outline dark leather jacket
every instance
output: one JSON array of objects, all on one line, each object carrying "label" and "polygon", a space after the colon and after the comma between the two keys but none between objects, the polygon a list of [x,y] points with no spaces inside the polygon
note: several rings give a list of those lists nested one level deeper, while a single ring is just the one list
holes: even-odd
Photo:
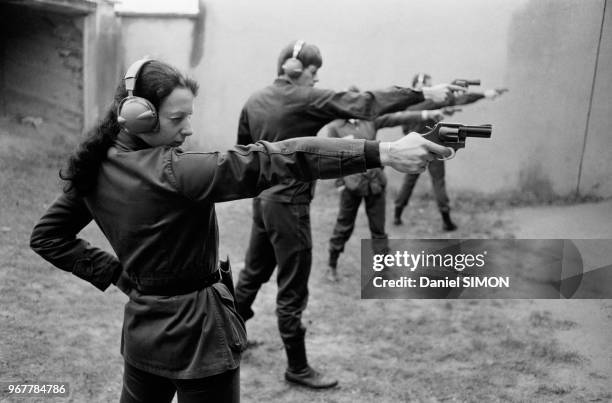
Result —
[{"label": "dark leather jacket", "polygon": [[[275,143],[258,143],[224,152],[188,152],[172,147],[149,147],[136,139],[121,132],[118,140],[101,166],[95,190],[84,197],[65,192],[53,203],[34,229],[31,238],[31,247],[51,263],[88,281],[103,291],[123,272],[129,277],[129,288],[119,287],[130,296],[125,306],[121,350],[126,362],[142,370],[161,376],[180,379],[208,377],[236,368],[246,344],[244,324],[236,312],[230,291],[219,282],[203,287],[217,267],[218,232],[214,203],[253,196],[270,186],[289,176],[305,180],[339,176],[345,172],[360,172],[380,164],[377,142],[329,140],[324,146],[321,139],[298,139]],[[108,239],[118,257],[92,246],[76,236],[93,218]],[[158,289],[161,294],[144,290]]]},{"label": "dark leather jacket", "polygon": [[[95,190],[84,197],[65,192],[52,204],[33,230],[31,237],[31,247],[49,262],[90,282],[103,291],[123,268],[137,288],[150,286],[181,287],[200,282],[217,269],[218,231],[214,203],[255,196],[261,191],[289,177],[307,181],[316,179],[337,177],[342,174],[358,172],[380,165],[377,142],[330,140],[323,146],[321,138],[296,139],[275,143],[261,142],[247,146],[238,146],[227,152],[189,152],[173,147],[150,147],[136,138],[120,132],[116,145],[108,150],[108,158],[101,166]],[[91,245],[76,236],[93,218],[109,241],[117,257]]]}]

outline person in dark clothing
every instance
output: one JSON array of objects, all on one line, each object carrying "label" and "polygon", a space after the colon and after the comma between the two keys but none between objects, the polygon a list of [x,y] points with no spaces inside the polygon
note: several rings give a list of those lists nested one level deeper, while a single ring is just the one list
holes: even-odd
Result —
[{"label": "person in dark clothing", "polygon": [[[373,254],[385,254],[388,250],[388,237],[385,230],[386,202],[386,190],[387,180],[383,170],[379,168],[369,169],[366,173],[353,174],[336,180],[335,184],[340,192],[340,204],[337,219],[329,243],[328,280],[335,282],[339,280],[337,270],[338,259],[353,232],[358,210],[363,199],[372,240]],[[354,119],[338,119],[331,122],[326,127],[328,137],[335,138],[375,140],[378,129],[386,127],[393,127],[421,121],[423,117],[421,111],[404,111],[383,115],[372,121]],[[441,117],[443,113],[439,110],[426,112],[433,118]],[[357,86],[350,86],[349,91],[360,92]]]},{"label": "person in dark clothing", "polygon": [[[72,156],[59,175],[67,182],[64,190],[34,227],[30,241],[32,249],[55,266],[93,284],[103,292],[113,283],[130,297],[125,307],[121,346],[125,363],[121,402],[170,402],[176,393],[179,402],[239,402],[239,362],[247,341],[244,323],[236,311],[226,265],[218,263],[218,229],[214,203],[255,196],[265,189],[290,178],[304,181],[338,177],[348,172],[355,173],[383,165],[409,172],[421,172],[434,155],[448,154],[450,150],[425,140],[414,134],[391,144],[360,140],[346,141],[327,139],[290,139],[274,143],[264,141],[234,148],[225,152],[184,151],[180,145],[192,134],[191,119],[198,84],[166,63],[154,60],[141,60],[132,65],[115,94],[113,105]],[[93,246],[77,235],[93,219],[115,250],[113,254]]]},{"label": "person in dark clothing", "polygon": [[[255,315],[251,307],[261,286],[270,279],[274,269],[278,266],[277,279],[278,288],[276,312],[280,334],[287,354],[288,364],[285,377],[288,381],[314,388],[334,387],[337,381],[318,372],[308,364],[305,347],[305,329],[301,320],[302,313],[306,307],[308,295],[308,281],[311,269],[312,249],[309,209],[314,192],[314,182],[289,179],[262,192],[253,201],[253,216],[250,239],[243,268],[240,272],[236,287],[237,310],[246,321]],[[237,140],[238,144],[249,144],[260,140],[275,141],[296,137],[315,136],[323,126],[337,118],[355,118],[369,120],[386,113],[402,110],[411,105],[427,99],[443,102],[452,90],[460,90],[461,87],[442,85],[417,91],[408,88],[394,87],[384,90],[365,92],[334,91],[314,88],[323,59],[317,46],[300,41],[293,41],[280,52],[277,64],[277,78],[273,83],[250,96],[240,114]]]},{"label": "person in dark clothing", "polygon": [[[428,169],[431,179],[434,195],[442,218],[444,231],[453,231],[457,229],[457,225],[451,220],[449,198],[446,190],[445,179],[445,161],[436,159],[429,164]],[[425,101],[408,107],[406,111],[423,111],[423,119],[402,125],[403,134],[414,132],[423,134],[429,131],[428,127],[431,127],[444,118],[442,114],[427,114],[433,110],[443,110],[447,116],[454,113],[454,108],[445,108],[450,102],[441,102]],[[412,193],[420,174],[406,174],[395,201],[394,216],[394,225],[403,225],[401,216],[410,199]],[[464,105],[473,103],[481,99],[495,99],[507,90],[500,88],[483,91],[468,91],[453,98],[452,105]],[[413,87],[417,89],[424,86],[432,86],[431,75],[423,73],[419,73],[413,77]]]}]

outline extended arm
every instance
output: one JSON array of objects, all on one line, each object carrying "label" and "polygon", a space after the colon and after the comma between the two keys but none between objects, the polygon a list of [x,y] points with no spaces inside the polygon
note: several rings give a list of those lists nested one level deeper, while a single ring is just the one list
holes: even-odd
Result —
[{"label": "extended arm", "polygon": [[219,202],[256,196],[263,190],[284,180],[292,178],[302,181],[337,178],[384,165],[389,165],[403,172],[421,172],[435,154],[446,155],[453,151],[424,139],[415,133],[392,143],[379,143],[375,141],[319,138],[298,138],[272,143],[262,141],[248,146],[238,146],[224,153],[212,152],[193,152],[173,153],[171,162],[176,188],[194,201],[210,201]]},{"label": "extended arm", "polygon": [[380,166],[378,143],[373,141],[318,138],[297,138],[274,143],[262,141],[246,146],[238,146],[224,153],[214,152],[188,152],[172,154],[172,168],[178,189],[192,199],[198,201],[208,200],[217,202],[252,197],[269,187],[288,179],[296,179],[302,181],[311,181],[317,179],[333,178],[364,171],[370,167]]},{"label": "extended arm", "polygon": [[417,111],[409,110],[382,115],[374,120],[374,123],[376,130],[387,127],[393,127],[403,125],[409,125],[430,120],[436,122],[443,119],[442,112],[438,109],[433,110],[427,110]]},{"label": "extended arm", "polygon": [[377,117],[389,113],[403,110],[412,105],[417,104],[425,100],[431,100],[435,102],[444,102],[450,94],[451,90],[463,91],[464,88],[445,84],[441,84],[436,86],[423,88],[423,92],[401,87],[393,87],[383,90],[359,92],[350,91],[342,92],[311,88],[309,96],[310,106],[308,113],[319,118],[335,119],[340,118],[345,119],[354,118],[371,121]]},{"label": "extended arm", "polygon": [[455,97],[454,105],[463,105],[473,103],[485,98],[488,99],[493,100],[502,95],[503,93],[509,90],[506,88],[497,88],[493,89],[489,89],[482,91],[472,91],[461,94]]}]

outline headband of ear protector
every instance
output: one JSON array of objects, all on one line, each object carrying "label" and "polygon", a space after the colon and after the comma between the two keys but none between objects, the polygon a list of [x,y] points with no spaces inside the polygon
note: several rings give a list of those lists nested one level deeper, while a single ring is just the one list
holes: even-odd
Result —
[{"label": "headband of ear protector", "polygon": [[416,77],[416,79],[413,85],[419,85],[417,84],[423,85],[425,84],[425,80],[430,77],[429,75],[422,72],[419,72]]},{"label": "headband of ear protector", "polygon": [[424,73],[418,73],[417,80],[417,84],[423,85],[425,80],[425,76]]},{"label": "headband of ear protector", "polygon": [[293,79],[297,79],[301,75],[303,71],[303,66],[302,62],[298,58],[299,54],[306,42],[302,40],[297,40],[293,48],[292,57],[288,59],[283,63],[282,68],[285,74],[289,77]]},{"label": "headband of ear protector", "polygon": [[117,121],[122,129],[131,134],[143,133],[156,131],[158,126],[158,117],[156,109],[147,99],[133,95],[134,88],[140,72],[145,65],[153,60],[152,59],[144,58],[133,63],[128,69],[124,79],[128,96],[121,101],[118,107],[117,114]]}]

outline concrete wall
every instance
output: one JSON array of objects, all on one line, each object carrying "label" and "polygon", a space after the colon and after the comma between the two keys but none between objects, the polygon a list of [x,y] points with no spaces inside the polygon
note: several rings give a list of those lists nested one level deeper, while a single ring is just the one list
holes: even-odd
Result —
[{"label": "concrete wall", "polygon": [[84,68],[83,81],[84,129],[88,129],[95,125],[104,115],[113,98],[118,83],[117,79],[123,72],[121,64],[122,57],[121,38],[121,29],[119,20],[116,16],[112,5],[102,1],[98,5],[95,12],[89,14],[85,17],[84,36],[83,34],[84,50],[83,60]]},{"label": "concrete wall", "polygon": [[190,57],[192,46],[192,36],[194,24],[194,19],[183,17],[129,16],[121,16],[121,31],[123,51],[123,61],[124,71],[134,61],[146,56],[160,59],[168,62],[184,71],[190,72]]},{"label": "concrete wall", "polygon": [[98,2],[73,1],[69,2],[28,0],[17,5],[0,3],[0,113],[7,115],[41,117],[46,120],[58,123],[77,134],[95,124],[112,98],[120,71],[118,46],[120,41],[118,23],[112,4],[102,0]]},{"label": "concrete wall", "polygon": [[[612,196],[612,178],[608,154],[611,130],[610,65],[612,42],[608,4],[601,41],[602,19],[606,0],[466,0],[459,2],[448,0],[380,0],[309,2],[271,0],[247,1],[208,0],[201,3],[203,11],[199,19],[171,18],[123,18],[124,59],[131,61],[145,54],[161,57],[190,72],[201,84],[194,120],[198,133],[195,141],[206,148],[226,148],[234,143],[240,108],[251,92],[273,81],[278,51],[289,41],[299,38],[320,45],[325,62],[320,72],[320,86],[339,90],[353,83],[365,90],[395,84],[408,86],[415,71],[428,71],[438,83],[459,77],[480,78],[484,87],[509,86],[510,92],[494,102],[483,101],[467,108],[451,120],[470,124],[493,123],[494,132],[491,140],[472,140],[456,159],[448,163],[447,183],[451,191],[461,189],[493,193],[507,191],[531,192],[540,195],[567,195],[576,193]],[[400,136],[395,129],[382,132],[383,139]],[[392,175],[392,183],[400,176]],[[592,85],[597,70],[596,84]]]},{"label": "concrete wall", "polygon": [[20,117],[31,116],[55,121],[71,129],[81,128],[83,123],[83,94],[82,90],[83,74],[83,18],[48,12],[22,7],[5,5],[0,7],[2,21],[0,28],[3,54],[0,60],[2,76],[0,96],[3,100],[3,113]]},{"label": "concrete wall", "polygon": [[599,55],[596,72],[594,70],[594,81],[591,107],[588,121],[588,130],[584,146],[584,152],[580,174],[579,189],[580,193],[605,196],[612,196],[612,157],[605,155],[610,153],[612,149],[612,59],[612,4],[608,1],[605,12],[605,16],[599,49]]},{"label": "concrete wall", "polygon": [[[502,162],[509,184],[522,190],[538,193],[570,194],[578,189],[579,174],[583,153],[593,80],[603,12],[604,1],[568,1],[543,0],[530,2],[513,13],[510,28],[511,33],[508,44],[508,63],[505,80],[513,91],[499,125],[505,129],[497,143],[506,151]],[[610,96],[608,92],[607,100],[601,99],[610,111]],[[599,155],[594,157],[602,161],[607,158],[600,149]],[[585,179],[593,174],[584,170],[581,180]],[[611,123],[607,122],[608,132],[612,127]]]}]

